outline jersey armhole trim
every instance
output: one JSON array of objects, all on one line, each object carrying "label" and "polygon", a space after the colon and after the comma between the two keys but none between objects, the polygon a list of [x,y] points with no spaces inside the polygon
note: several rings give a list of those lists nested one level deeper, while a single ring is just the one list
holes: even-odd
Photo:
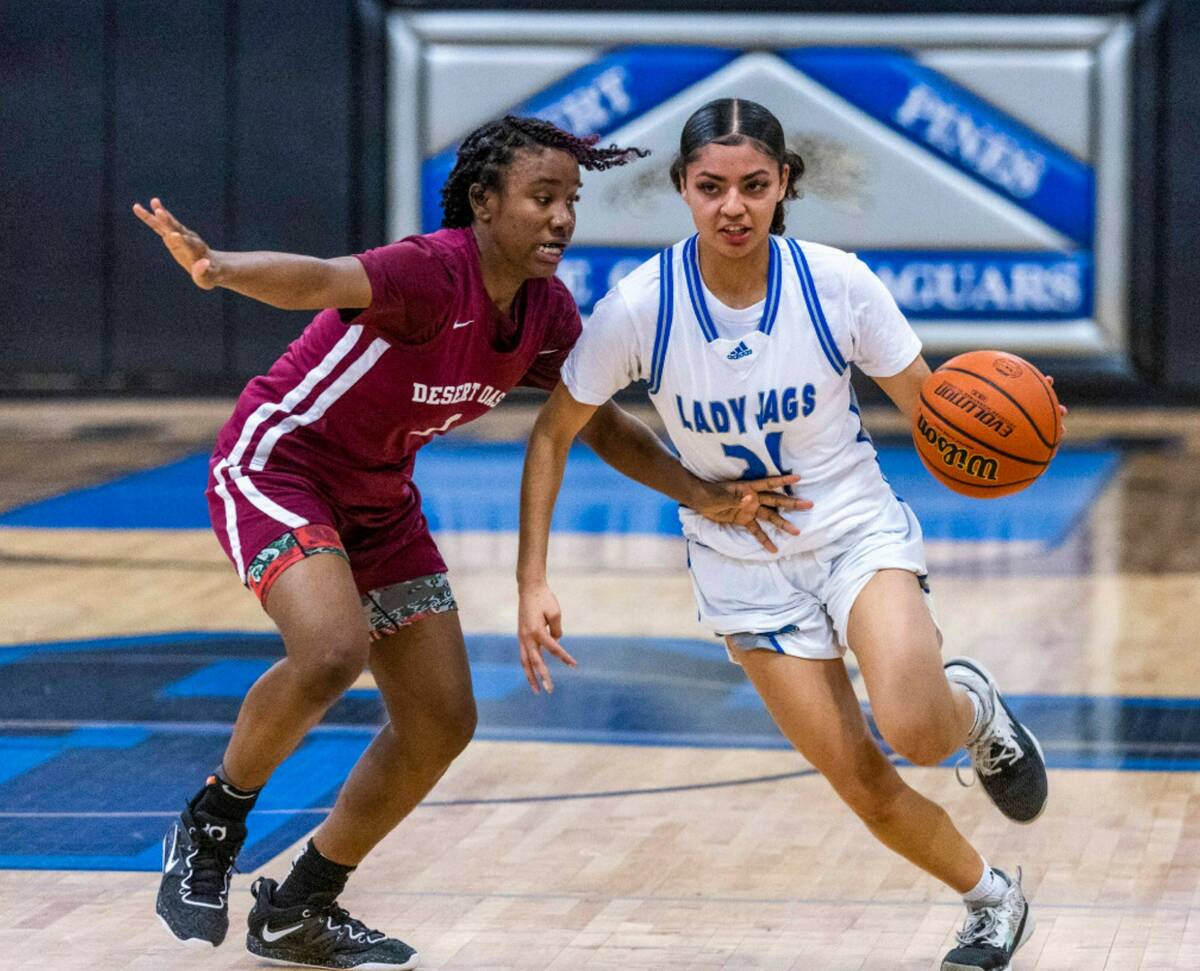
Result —
[{"label": "jersey armhole trim", "polygon": [[649,394],[658,394],[661,384],[664,362],[674,314],[673,305],[673,246],[661,251],[659,258],[659,307],[651,363]]},{"label": "jersey armhole trim", "polygon": [[847,365],[838,348],[827,323],[806,258],[797,242],[789,237],[788,241],[809,314],[824,354],[834,370],[839,376],[845,372]]}]

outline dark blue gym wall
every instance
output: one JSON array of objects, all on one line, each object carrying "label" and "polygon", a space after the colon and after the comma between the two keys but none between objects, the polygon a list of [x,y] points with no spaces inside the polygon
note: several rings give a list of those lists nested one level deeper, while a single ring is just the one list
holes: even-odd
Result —
[{"label": "dark blue gym wall", "polygon": [[[222,293],[202,294],[169,270],[159,243],[129,212],[130,202],[158,193],[217,248],[272,248],[332,256],[385,242],[385,0],[220,0],[198,7],[161,0],[78,0],[67,7],[31,0],[0,3],[0,34],[7,42],[0,63],[0,299],[0,393],[80,391],[234,392],[279,353],[304,320]],[[1189,0],[786,0],[605,0],[609,10],[668,10],[923,13],[1134,13],[1139,23],[1134,177],[1129,191],[1135,219],[1131,304],[1133,357],[1142,389],[1200,395],[1200,339],[1191,255],[1200,249],[1200,221],[1194,217],[1194,187],[1200,183],[1200,8]],[[497,2],[394,2],[401,9],[496,9]],[[549,1],[505,5],[530,9],[596,9],[596,3]]]},{"label": "dark blue gym wall", "polygon": [[222,292],[202,293],[171,270],[160,242],[129,212],[131,203],[157,194],[216,248],[277,249],[336,256],[384,241],[384,58],[383,13],[378,3],[320,0],[226,0],[200,5],[151,0],[78,0],[67,7],[34,0],[6,0],[0,7],[0,36],[6,40],[0,71],[3,219],[0,235],[0,390],[156,390],[229,393],[275,358],[304,321]]}]

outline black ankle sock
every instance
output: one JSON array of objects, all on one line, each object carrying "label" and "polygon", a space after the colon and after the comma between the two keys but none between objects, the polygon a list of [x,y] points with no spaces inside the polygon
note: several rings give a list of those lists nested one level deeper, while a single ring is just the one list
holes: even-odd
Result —
[{"label": "black ankle sock", "polygon": [[205,785],[189,804],[193,811],[198,811],[218,819],[244,824],[261,791],[261,787],[249,790],[240,789],[222,778],[218,770],[208,777]]},{"label": "black ankle sock", "polygon": [[296,906],[306,901],[314,894],[332,894],[333,899],[341,893],[355,867],[341,865],[322,856],[310,839],[301,855],[297,859],[290,873],[275,892],[274,899],[275,906],[286,907]]}]

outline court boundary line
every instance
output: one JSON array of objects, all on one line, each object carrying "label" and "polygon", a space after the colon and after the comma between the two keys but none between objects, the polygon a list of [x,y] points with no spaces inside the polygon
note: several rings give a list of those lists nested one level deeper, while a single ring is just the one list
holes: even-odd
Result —
[{"label": "court boundary line", "polygon": [[[758,897],[632,894],[607,895],[588,891],[564,891],[556,893],[489,890],[392,890],[356,884],[356,895],[367,898],[447,899],[464,898],[478,900],[495,899],[525,901],[585,901],[617,903],[697,904],[843,908],[847,907],[916,909],[930,907],[960,910],[963,905],[961,899],[919,901],[908,899],[793,897]],[[1038,914],[1048,910],[1075,912],[1135,913],[1193,915],[1197,908],[1183,904],[1142,904],[1046,902],[1040,899],[1034,899]],[[52,881],[40,892],[68,896],[88,883],[87,877],[123,877],[131,881],[156,874],[149,871],[69,871],[76,877],[65,892],[60,882]],[[0,869],[0,880],[7,873],[20,874],[23,886],[29,886],[29,877],[55,871]],[[254,875],[250,872],[235,875],[231,889],[248,889]],[[155,893],[154,885],[135,890],[122,889],[122,893]]]}]

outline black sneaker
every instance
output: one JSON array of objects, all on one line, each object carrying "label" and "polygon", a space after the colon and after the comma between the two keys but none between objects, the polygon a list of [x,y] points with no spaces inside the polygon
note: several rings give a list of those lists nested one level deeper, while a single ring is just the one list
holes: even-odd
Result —
[{"label": "black sneaker", "polygon": [[185,944],[216,947],[224,940],[228,927],[227,904],[230,878],[236,857],[246,836],[246,826],[215,818],[186,808],[164,837],[162,875],[155,909],[161,921],[174,936]]},{"label": "black sneaker", "polygon": [[956,935],[958,945],[945,956],[940,971],[1009,971],[1013,954],[1032,936],[1035,924],[1021,887],[1021,872],[1019,867],[1015,881],[997,870],[1010,884],[999,904],[989,907],[968,907],[968,915],[963,927]]},{"label": "black sneaker", "polygon": [[418,954],[406,944],[369,928],[337,905],[334,894],[314,894],[305,903],[291,907],[280,907],[273,902],[278,883],[268,878],[258,878],[250,889],[256,901],[248,917],[247,950],[268,962],[329,969],[361,969],[365,971],[409,971],[417,966]]},{"label": "black sneaker", "polygon": [[966,748],[976,775],[990,799],[1007,818],[1019,823],[1030,823],[1043,813],[1048,797],[1048,779],[1042,750],[1035,736],[1017,720],[999,692],[991,675],[975,661],[959,657],[945,662],[946,675],[950,681],[964,685],[981,699],[985,708],[985,721],[977,736],[967,741]]}]

